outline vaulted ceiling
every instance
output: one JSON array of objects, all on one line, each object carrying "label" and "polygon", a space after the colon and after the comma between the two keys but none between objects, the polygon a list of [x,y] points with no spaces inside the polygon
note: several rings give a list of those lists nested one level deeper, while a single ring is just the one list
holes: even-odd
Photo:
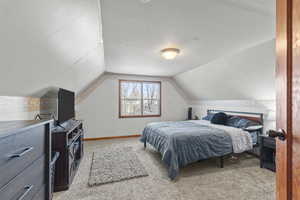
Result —
[{"label": "vaulted ceiling", "polygon": [[27,0],[23,1],[7,0],[0,0],[0,7],[0,94],[5,95],[38,96],[45,88],[54,86],[66,88],[71,90],[78,91],[97,77],[104,71],[104,62],[100,8],[98,0]]},{"label": "vaulted ceiling", "polygon": [[241,51],[233,55],[226,56],[217,59],[211,62],[175,76],[174,78],[176,81],[189,96],[191,100],[237,100],[270,100],[275,99],[275,40],[270,40]]},{"label": "vaulted ceiling", "polygon": [[[102,9],[103,25],[104,46],[105,52],[106,70],[110,72],[150,75],[155,75],[172,76],[199,66],[206,64],[223,56],[233,54],[242,50],[273,38],[275,34],[275,0],[184,0],[131,0],[127,1],[113,0],[101,0]],[[176,47],[181,49],[181,55],[176,59],[171,61],[163,59],[160,55],[160,50],[167,47]]]},{"label": "vaulted ceiling", "polygon": [[[231,63],[242,63],[241,59],[235,62],[234,59],[240,57],[241,52],[247,52],[249,48],[259,48],[269,52],[268,61],[258,63],[263,68],[266,64],[272,70],[274,58],[272,45],[265,47],[265,43],[271,43],[275,35],[275,0],[130,0],[30,0],[22,1],[0,0],[0,95],[6,95],[39,96],[45,88],[55,86],[73,90],[77,92],[81,91],[105,72],[161,76],[172,76],[177,83],[193,98],[197,99],[218,98],[236,98],[239,92],[229,95],[220,95],[216,97],[208,93],[196,91],[204,88],[194,88],[188,85],[188,80],[196,80],[199,72],[203,78],[213,72],[205,69],[214,68],[208,63],[215,63],[221,67],[224,62],[218,62],[226,57],[229,69]],[[182,53],[174,60],[168,61],[161,58],[160,50],[167,47],[179,47]],[[257,56],[253,49],[250,57],[245,58],[245,63]],[[241,94],[240,98],[259,98],[254,96]],[[267,85],[273,84],[273,78],[269,77]],[[227,86],[223,92],[230,91],[233,86]],[[271,95],[262,98],[272,98]],[[196,83],[203,85],[203,81]],[[275,76],[270,73],[266,76]],[[236,70],[244,70],[237,67]]]}]

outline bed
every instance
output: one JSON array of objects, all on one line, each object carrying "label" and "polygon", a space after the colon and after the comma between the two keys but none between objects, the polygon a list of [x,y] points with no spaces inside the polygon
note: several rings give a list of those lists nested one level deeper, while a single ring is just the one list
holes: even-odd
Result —
[{"label": "bed", "polygon": [[[261,113],[240,112],[219,110],[207,110],[207,117],[212,116],[217,113],[226,113],[228,117],[228,124],[222,125],[211,124],[209,120],[195,120],[171,122],[158,122],[150,123],[145,127],[142,135],[140,141],[144,143],[145,149],[148,143],[155,148],[162,156],[162,160],[168,168],[168,175],[171,179],[175,179],[181,168],[191,163],[211,158],[220,158],[220,167],[223,167],[223,160],[224,156],[234,153],[241,153],[246,151],[250,151],[257,145],[258,137],[262,133],[263,127],[263,114]],[[246,122],[248,127],[243,127],[241,122]],[[258,127],[255,129],[244,129],[254,127]]]}]

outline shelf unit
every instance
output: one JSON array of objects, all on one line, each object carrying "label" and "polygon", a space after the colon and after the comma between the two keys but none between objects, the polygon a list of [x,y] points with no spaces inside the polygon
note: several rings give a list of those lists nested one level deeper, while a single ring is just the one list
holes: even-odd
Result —
[{"label": "shelf unit", "polygon": [[70,120],[59,127],[58,125],[52,132],[52,147],[53,151],[56,151],[60,153],[60,156],[56,163],[56,168],[54,186],[54,190],[55,192],[69,189],[70,185],[71,185],[75,175],[77,171],[81,161],[84,154],[84,148],[83,143],[84,133],[82,121],[74,120]]}]

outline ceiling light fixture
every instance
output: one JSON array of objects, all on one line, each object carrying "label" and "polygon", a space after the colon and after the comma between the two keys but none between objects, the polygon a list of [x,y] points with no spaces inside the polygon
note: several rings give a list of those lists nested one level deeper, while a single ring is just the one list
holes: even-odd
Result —
[{"label": "ceiling light fixture", "polygon": [[167,49],[162,49],[161,52],[161,56],[166,59],[169,60],[175,59],[175,58],[180,52],[180,50],[176,48],[165,48]]},{"label": "ceiling light fixture", "polygon": [[140,0],[142,4],[143,3],[145,4],[151,2],[151,0]]}]

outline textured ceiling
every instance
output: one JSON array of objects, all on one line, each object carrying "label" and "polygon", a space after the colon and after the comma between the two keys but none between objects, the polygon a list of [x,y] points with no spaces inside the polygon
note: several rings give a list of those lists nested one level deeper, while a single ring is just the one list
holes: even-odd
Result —
[{"label": "textured ceiling", "polygon": [[45,88],[54,86],[61,87],[76,91],[81,90],[104,71],[104,55],[102,41],[99,1],[95,0],[27,0],[23,1],[7,0],[0,0],[0,78],[1,82],[0,87],[0,94],[5,95],[38,96]]},{"label": "textured ceiling", "polygon": [[176,81],[189,96],[191,100],[250,100],[268,100],[275,99],[275,62],[276,58],[275,51],[275,40],[270,40],[244,50],[232,55],[223,57],[216,60],[205,65],[200,66],[196,68],[180,74],[174,77]]},{"label": "textured ceiling", "polygon": [[[105,55],[106,71],[118,73],[168,76],[172,76],[177,74],[208,63],[221,57],[235,53],[275,37],[275,0],[184,0],[153,0],[149,1],[135,0],[124,1],[116,0],[101,0]],[[182,53],[176,59],[171,61],[165,60],[160,57],[160,50],[167,47],[176,47],[180,48]]]},{"label": "textured ceiling", "polygon": [[[256,50],[249,57],[243,56],[244,60],[238,59],[240,54],[249,48],[255,46],[259,49],[261,44],[275,37],[275,0],[149,0],[50,0],[28,0],[24,1],[6,0],[0,0],[0,95],[39,96],[48,87],[61,87],[78,92],[84,90],[105,71],[114,73],[135,74],[158,76],[174,76],[179,85],[195,99],[260,98],[261,92],[255,96],[248,94],[239,94],[233,92],[232,86],[226,88],[216,96],[208,92],[198,91],[203,83],[196,81],[199,76],[190,74],[197,71],[204,78],[213,75],[209,69],[213,68],[218,73],[217,68],[209,63],[222,65],[228,61],[227,67],[232,63],[237,62],[241,65],[254,59]],[[162,59],[160,55],[160,50],[167,47],[177,47],[181,49],[181,54],[175,60],[169,61]],[[201,86],[193,87],[188,86],[191,79]],[[265,79],[261,78],[254,85],[264,84]],[[274,51],[270,48],[263,48],[268,55]],[[244,71],[230,71],[239,75]],[[270,93],[262,98],[269,98],[274,93]],[[218,62],[225,57],[230,59],[223,62]],[[267,85],[273,80],[269,76]],[[263,63],[271,63],[272,59],[269,55],[270,60]],[[211,82],[209,89],[215,87]],[[248,70],[237,67],[236,70]],[[227,68],[221,68],[225,73]],[[218,77],[223,78],[221,73]]]}]

